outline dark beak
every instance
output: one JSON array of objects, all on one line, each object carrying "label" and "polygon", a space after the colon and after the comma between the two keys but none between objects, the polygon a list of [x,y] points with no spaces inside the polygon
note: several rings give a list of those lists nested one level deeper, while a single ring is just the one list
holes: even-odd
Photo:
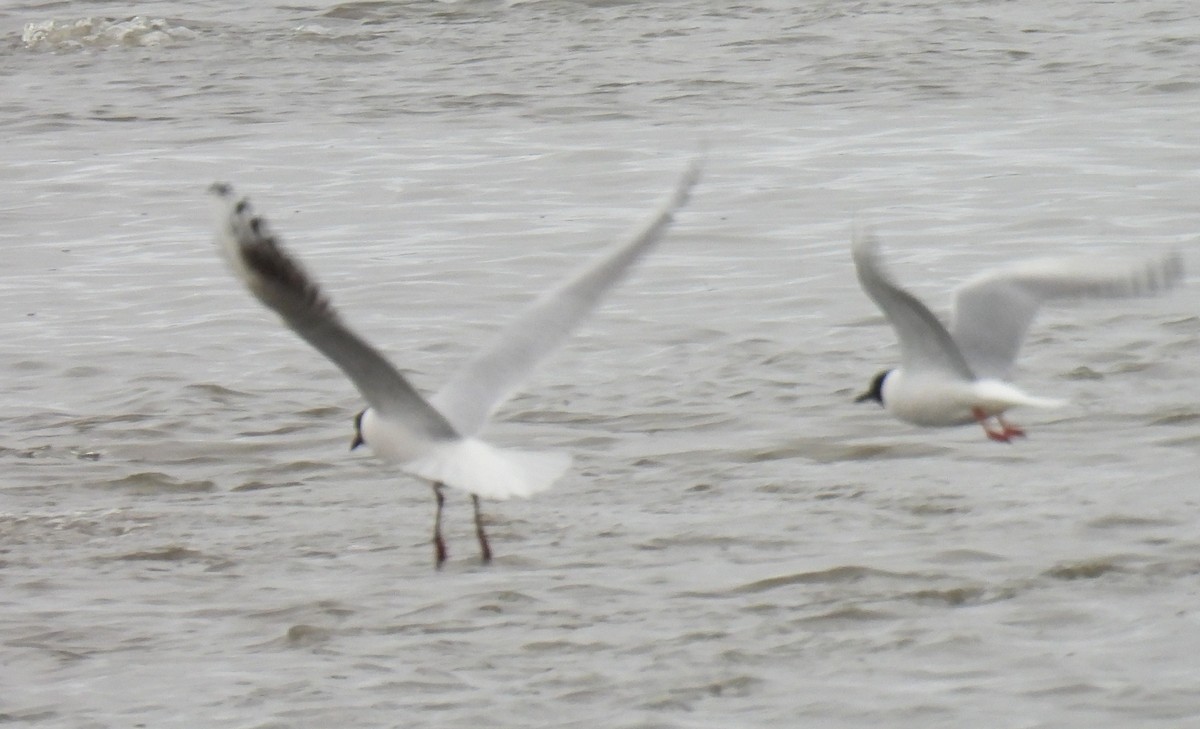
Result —
[{"label": "dark beak", "polygon": [[351,452],[352,451],[365,444],[365,442],[362,437],[360,433],[356,433],[350,447]]},{"label": "dark beak", "polygon": [[857,396],[854,400],[855,403],[861,403],[873,399],[872,393],[869,391],[861,394]]}]

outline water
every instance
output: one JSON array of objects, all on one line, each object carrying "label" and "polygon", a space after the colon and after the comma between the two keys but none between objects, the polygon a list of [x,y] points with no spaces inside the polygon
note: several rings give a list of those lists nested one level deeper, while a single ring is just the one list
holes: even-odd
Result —
[{"label": "water", "polygon": [[[0,717],[16,725],[46,727],[608,726],[1181,727],[1200,714],[1193,657],[1200,651],[1197,407],[1192,373],[1200,332],[1194,289],[1151,301],[1053,308],[1036,323],[1018,382],[1033,393],[1072,400],[1064,411],[1014,413],[1031,437],[1010,447],[987,442],[976,428],[917,430],[850,401],[897,353],[891,334],[855,282],[847,248],[852,220],[874,224],[901,279],[941,308],[953,283],[992,263],[1051,251],[1111,254],[1179,248],[1195,258],[1200,26],[1191,3],[993,2],[371,2],[258,5],[215,0],[196,3],[10,3],[0,10],[2,326],[0,533]],[[555,490],[534,500],[487,504],[497,563],[477,566],[467,500],[454,493],[446,518],[452,559],[442,574],[431,569],[429,488],[347,449],[360,400],[341,376],[242,292],[214,254],[206,186],[215,179],[237,183],[320,278],[347,319],[431,389],[518,305],[646,212],[700,145],[710,148],[706,178],[662,247],[503,412],[487,434],[498,443],[572,451],[577,464]]]}]

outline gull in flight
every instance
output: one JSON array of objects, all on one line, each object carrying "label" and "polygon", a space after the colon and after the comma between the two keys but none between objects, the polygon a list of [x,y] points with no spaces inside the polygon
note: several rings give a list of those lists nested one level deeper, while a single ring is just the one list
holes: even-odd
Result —
[{"label": "gull in flight", "polygon": [[402,470],[431,482],[437,505],[433,538],[436,566],[440,569],[448,556],[441,529],[445,485],[470,493],[474,510],[475,528],[483,563],[491,562],[491,551],[480,513],[479,498],[527,497],[549,488],[567,468],[571,460],[566,454],[501,448],[488,444],[477,435],[496,408],[508,398],[540,361],[556,349],[632,266],[664,236],[675,214],[685,203],[700,174],[700,162],[691,162],[672,192],[648,218],[627,235],[553,289],[533,301],[508,324],[493,341],[459,369],[438,392],[427,400],[380,352],[350,329],[342,320],[316,282],[270,230],[265,220],[227,184],[215,183],[209,190],[220,200],[219,246],[230,267],[259,301],[277,313],[291,329],[343,370],[368,404],[356,417],[352,449],[365,444],[384,460],[399,464]]},{"label": "gull in flight", "polygon": [[1060,407],[1064,401],[1028,395],[1008,382],[1022,341],[1040,305],[1053,299],[1122,298],[1157,294],[1174,286],[1183,279],[1183,261],[1177,252],[1147,258],[1104,261],[1082,256],[1026,260],[984,272],[957,288],[952,324],[947,329],[921,301],[895,283],[887,272],[880,255],[878,241],[868,232],[855,230],[852,254],[861,287],[883,312],[898,336],[901,353],[901,366],[878,373],[857,402],[877,401],[898,419],[921,426],[951,426],[978,422],[989,439],[1005,443],[1025,432],[1004,419],[1004,413],[1015,406]]}]

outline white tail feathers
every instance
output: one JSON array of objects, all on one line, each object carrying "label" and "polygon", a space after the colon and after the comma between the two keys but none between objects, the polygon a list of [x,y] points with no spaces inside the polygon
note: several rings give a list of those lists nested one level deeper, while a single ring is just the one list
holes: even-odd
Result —
[{"label": "white tail feathers", "polygon": [[1050,409],[1063,407],[1069,404],[1068,400],[1062,399],[1048,398],[1036,396],[1030,396],[1030,399],[1024,404],[1030,406],[1040,408]]},{"label": "white tail feathers", "polygon": [[989,411],[1002,412],[1011,407],[1023,406],[1049,409],[1063,407],[1069,403],[1065,400],[1041,397],[1027,394],[1009,383],[998,380],[980,380],[973,384],[975,397],[979,399],[979,404]]},{"label": "white tail feathers", "polygon": [[572,459],[567,454],[555,452],[538,452],[496,448],[474,437],[435,444],[427,453],[402,465],[403,470],[426,480],[437,482],[486,498],[502,500],[515,496],[527,497],[550,488],[569,466]]}]

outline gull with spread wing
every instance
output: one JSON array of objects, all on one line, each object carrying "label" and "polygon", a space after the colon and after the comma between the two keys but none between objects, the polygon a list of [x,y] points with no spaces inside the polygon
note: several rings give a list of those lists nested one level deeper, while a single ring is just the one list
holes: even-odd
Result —
[{"label": "gull with spread wing", "polygon": [[978,422],[991,440],[1006,442],[1025,433],[1004,418],[1004,412],[1016,406],[1057,407],[1064,401],[1028,395],[1008,382],[1023,339],[1040,305],[1051,300],[1087,298],[1120,298],[1154,295],[1175,286],[1183,277],[1183,264],[1178,252],[1138,259],[1107,261],[1081,256],[1028,260],[986,271],[957,288],[953,321],[948,330],[921,301],[895,283],[887,273],[874,235],[856,228],[851,249],[860,285],[886,316],[899,338],[901,366],[878,373],[867,390],[856,401],[877,401],[899,420],[922,426],[951,426]]},{"label": "gull with spread wing", "polygon": [[225,259],[254,296],[279,315],[293,331],[337,365],[353,383],[369,405],[355,417],[355,434],[351,449],[366,443],[381,459],[399,464],[402,470],[432,482],[437,505],[433,538],[436,566],[440,568],[448,556],[441,529],[445,485],[470,493],[483,563],[491,562],[491,551],[480,513],[479,498],[528,497],[550,487],[570,465],[567,454],[500,448],[486,443],[477,435],[496,408],[507,399],[540,361],[556,349],[632,266],[664,236],[675,214],[685,203],[700,174],[700,162],[691,163],[672,192],[642,224],[552,290],[533,301],[431,398],[424,398],[382,354],[345,325],[313,278],[285,249],[260,216],[226,184],[216,183],[209,189],[220,201],[219,243]]}]

